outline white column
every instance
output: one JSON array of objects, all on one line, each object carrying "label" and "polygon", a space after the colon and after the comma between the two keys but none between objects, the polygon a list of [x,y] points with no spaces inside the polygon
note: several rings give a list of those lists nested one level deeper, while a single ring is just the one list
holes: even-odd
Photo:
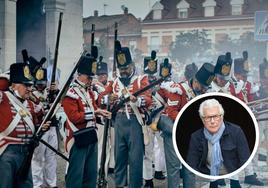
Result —
[{"label": "white column", "polygon": [[50,58],[54,59],[54,55],[57,33],[59,16],[59,12],[63,12],[63,16],[61,32],[59,44],[58,55],[58,60],[57,65],[61,72],[60,85],[62,85],[67,78],[71,71],[75,62],[79,59],[82,49],[83,41],[83,29],[82,25],[83,17],[82,19],[83,12],[83,8],[82,10],[83,5],[82,0],[45,0],[46,22],[46,46],[47,58],[50,50]]},{"label": "white column", "polygon": [[49,58],[52,58],[50,59],[51,61],[54,57],[55,48],[56,42],[57,32],[58,26],[59,14],[60,12],[64,12],[65,8],[65,3],[64,1],[50,0],[45,0],[45,4],[46,20],[46,53],[49,61]]},{"label": "white column", "polygon": [[9,69],[10,64],[15,63],[16,61],[16,4],[17,0],[0,0],[0,67],[1,71],[5,71],[5,70]]}]

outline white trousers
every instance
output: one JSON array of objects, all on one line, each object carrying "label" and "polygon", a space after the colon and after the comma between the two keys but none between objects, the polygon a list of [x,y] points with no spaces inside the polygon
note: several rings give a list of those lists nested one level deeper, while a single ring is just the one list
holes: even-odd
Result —
[{"label": "white trousers", "polygon": [[164,151],[163,137],[162,137],[160,132],[155,132],[154,135],[155,135],[154,140],[154,157],[155,171],[166,171],[166,167]]},{"label": "white trousers", "polygon": [[153,168],[152,166],[153,162],[153,158],[154,150],[153,152],[154,146],[154,134],[153,134],[151,129],[148,129],[148,136],[150,137],[149,139],[150,141],[148,145],[145,145],[145,151],[143,159],[143,179],[148,180],[153,179]]},{"label": "white trousers", "polygon": [[[57,172],[56,174],[57,163],[56,154],[51,150],[41,143],[40,143],[38,147],[35,149],[32,161],[32,172],[33,182],[34,188],[39,188],[44,184],[50,187],[53,187],[57,186]],[[48,143],[53,147],[56,149],[58,148],[58,142],[56,130],[56,127],[52,127],[43,135],[42,139]]]},{"label": "white trousers", "polygon": [[153,179],[153,169],[152,165],[154,162],[155,167],[154,171],[166,171],[166,167],[164,151],[163,139],[162,136],[159,135],[162,133],[158,132],[154,132],[150,129],[149,128],[150,143],[146,146],[145,147],[145,153],[143,163],[143,179],[148,180]]}]

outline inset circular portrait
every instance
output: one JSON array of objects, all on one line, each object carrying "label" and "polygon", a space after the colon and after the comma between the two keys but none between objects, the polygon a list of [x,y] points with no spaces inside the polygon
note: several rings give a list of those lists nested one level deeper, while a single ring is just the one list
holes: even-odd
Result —
[{"label": "inset circular portrait", "polygon": [[182,163],[188,170],[201,177],[211,179],[228,178],[238,173],[246,167],[251,161],[256,153],[259,141],[259,129],[254,115],[246,104],[235,97],[228,94],[218,93],[207,93],[199,96],[193,99],[182,108],[175,121],[173,129],[173,142],[176,153]]}]

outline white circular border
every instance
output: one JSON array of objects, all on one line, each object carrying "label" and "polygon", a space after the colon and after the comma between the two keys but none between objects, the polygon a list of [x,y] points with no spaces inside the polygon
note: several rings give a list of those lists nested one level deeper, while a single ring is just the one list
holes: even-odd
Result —
[{"label": "white circular border", "polygon": [[[253,113],[247,105],[242,101],[236,97],[232,96],[233,95],[223,93],[215,92],[210,92],[212,93],[208,93],[200,95],[194,98],[188,102],[184,106],[180,111],[177,116],[173,126],[172,138],[173,142],[173,146],[178,157],[182,164],[189,170],[196,175],[208,179],[216,180],[219,179],[229,178],[237,174],[241,171],[251,162],[257,151],[259,142],[259,130],[257,121]],[[254,123],[256,136],[255,143],[253,151],[250,156],[246,163],[239,168],[233,172],[225,175],[217,176],[207,175],[199,172],[194,169],[188,165],[180,154],[176,143],[176,131],[178,122],[180,118],[183,113],[191,104],[200,99],[205,97],[209,97],[212,96],[221,96],[229,98],[234,100],[243,106],[247,111],[250,115]]]}]

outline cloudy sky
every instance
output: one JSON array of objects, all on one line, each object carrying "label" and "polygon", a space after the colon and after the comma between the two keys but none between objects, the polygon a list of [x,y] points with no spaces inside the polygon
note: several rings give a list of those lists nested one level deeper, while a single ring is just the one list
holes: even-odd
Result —
[{"label": "cloudy sky", "polygon": [[129,9],[129,13],[135,14],[134,15],[138,18],[142,18],[143,19],[149,12],[152,6],[157,0],[83,0],[83,16],[85,17],[92,16],[94,12],[94,10],[98,10],[99,11],[99,15],[103,15],[105,10],[105,14],[108,15],[116,14],[120,14],[123,12],[121,8],[122,4],[123,5]]}]

